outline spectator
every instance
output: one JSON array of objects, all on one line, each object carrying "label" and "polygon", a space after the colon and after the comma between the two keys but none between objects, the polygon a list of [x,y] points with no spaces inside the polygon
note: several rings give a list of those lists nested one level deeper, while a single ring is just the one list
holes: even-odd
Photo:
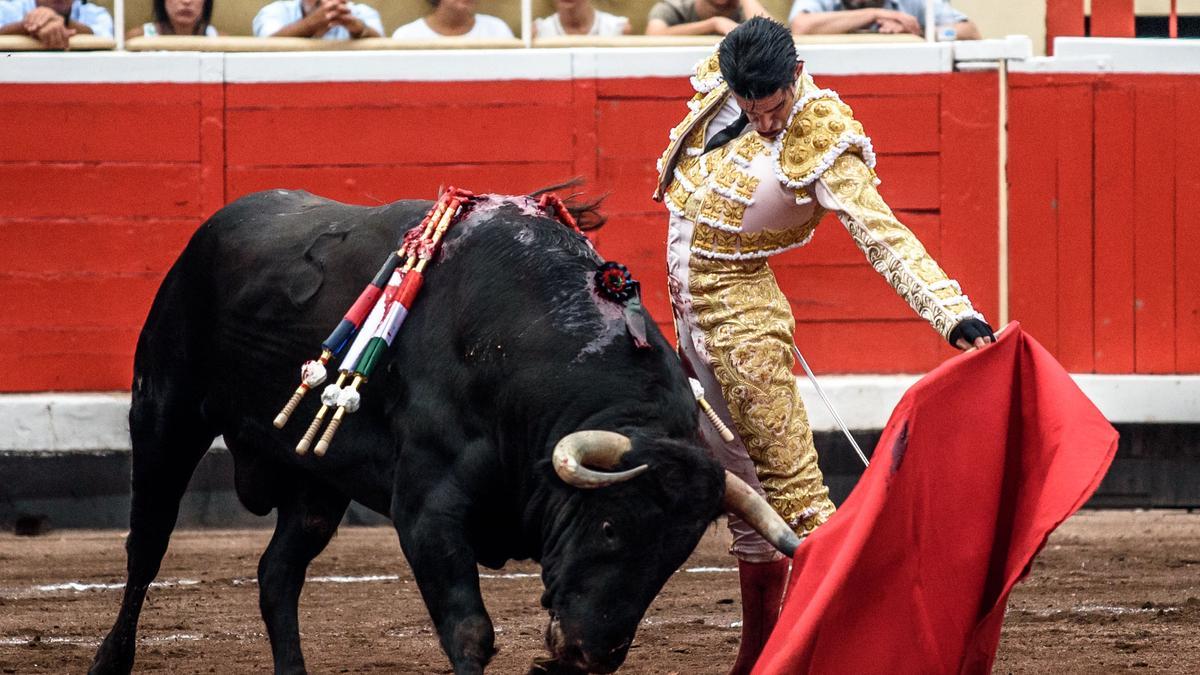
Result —
[{"label": "spectator", "polygon": [[[858,32],[874,32],[888,34],[910,33],[919,36],[924,36],[925,0],[795,0],[789,15],[790,29],[795,34],[834,34]],[[980,39],[981,34],[977,26],[964,14],[952,8],[946,0],[935,0],[935,21],[940,34],[953,32],[951,39]]]},{"label": "spectator", "polygon": [[77,34],[93,34],[99,37],[113,38],[113,20],[107,10],[83,0],[0,0],[0,35],[27,35],[36,39],[46,48],[60,50],[68,48],[70,37]]},{"label": "spectator", "polygon": [[595,9],[590,0],[555,0],[556,13],[534,21],[533,30],[535,36],[548,37],[569,35],[610,36],[625,35],[631,33],[631,26],[628,17],[615,15]]},{"label": "spectator", "polygon": [[650,9],[646,31],[646,35],[724,35],[746,19],[755,16],[770,17],[768,13],[758,0],[660,0]]},{"label": "spectator", "polygon": [[444,37],[463,37],[479,39],[514,38],[514,34],[506,22],[495,16],[476,13],[477,0],[428,0],[434,9],[426,16],[399,27],[393,34],[392,38],[411,40],[434,39]]},{"label": "spectator", "polygon": [[153,21],[145,23],[141,26],[130,29],[127,33],[128,38],[143,36],[150,37],[165,35],[199,36],[216,37],[221,34],[210,23],[214,0],[153,0]]},{"label": "spectator", "polygon": [[253,34],[260,37],[306,37],[339,40],[380,37],[384,32],[378,11],[369,6],[345,0],[277,0],[262,8],[253,19]]}]

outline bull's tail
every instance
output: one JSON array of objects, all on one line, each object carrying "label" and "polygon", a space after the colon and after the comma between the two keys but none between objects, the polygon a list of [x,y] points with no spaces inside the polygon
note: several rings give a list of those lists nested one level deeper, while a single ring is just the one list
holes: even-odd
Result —
[{"label": "bull's tail", "polygon": [[113,627],[98,650],[91,673],[129,672],[133,664],[138,619],[147,589],[156,576],[176,521],[180,502],[193,471],[216,435],[203,416],[203,330],[206,305],[205,279],[197,263],[197,236],[169,272],[155,299],[137,345],[129,420],[132,446],[132,493],[129,536],[126,542],[128,574],[122,605]]}]

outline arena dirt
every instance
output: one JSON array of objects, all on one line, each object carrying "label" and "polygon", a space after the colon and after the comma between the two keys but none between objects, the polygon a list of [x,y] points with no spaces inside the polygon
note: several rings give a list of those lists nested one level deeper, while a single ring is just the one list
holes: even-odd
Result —
[{"label": "arena dirt", "polygon": [[[995,673],[1200,672],[1200,513],[1104,511],[1079,513],[1058,530],[1011,598],[995,668]],[[345,528],[312,567],[301,605],[301,621],[309,670],[321,673],[444,673],[449,671],[393,532],[384,528]],[[256,563],[271,533],[265,530],[177,532],[142,616],[137,672],[238,673],[271,671],[269,649],[257,608]],[[122,532],[60,532],[34,538],[0,535],[0,672],[84,672],[119,603],[125,563]],[[738,644],[739,604],[733,560],[725,552],[725,529],[714,527],[682,570],[674,576],[647,613],[622,672],[633,673],[724,674]],[[489,672],[524,673],[541,650],[545,616],[538,603],[541,586],[535,565],[522,562],[498,572],[484,570],[483,588],[501,648]],[[869,650],[871,635],[853,636]]]}]

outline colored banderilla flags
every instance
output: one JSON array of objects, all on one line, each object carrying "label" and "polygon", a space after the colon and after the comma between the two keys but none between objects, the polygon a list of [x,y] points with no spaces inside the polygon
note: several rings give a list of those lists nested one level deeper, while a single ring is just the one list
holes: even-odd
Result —
[{"label": "colored banderilla flags", "polygon": [[[301,369],[301,382],[274,422],[277,429],[284,426],[305,394],[326,380],[326,363],[350,342],[350,346],[341,362],[337,382],[326,387],[321,396],[322,405],[296,447],[297,454],[306,454],[329,409],[337,408],[328,427],[314,448],[314,455],[324,455],[346,413],[354,413],[360,405],[359,386],[366,382],[405,320],[422,285],[424,270],[436,253],[442,238],[454,220],[461,205],[475,196],[469,191],[450,187],[444,191],[419,225],[410,230],[400,248],[392,254],[323,344],[319,359],[306,362]],[[348,378],[352,384],[343,387]]]}]

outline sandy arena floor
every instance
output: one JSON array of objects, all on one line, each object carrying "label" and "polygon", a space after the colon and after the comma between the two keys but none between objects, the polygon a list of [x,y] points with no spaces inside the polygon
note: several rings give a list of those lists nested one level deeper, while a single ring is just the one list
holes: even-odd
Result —
[{"label": "sandy arena floor", "polygon": [[[1055,533],[1025,582],[1012,595],[995,669],[999,673],[1200,672],[1200,513],[1105,511],[1079,513]],[[440,673],[449,671],[393,532],[385,528],[345,528],[312,567],[300,609],[308,666],[315,673]],[[137,672],[238,673],[270,671],[270,654],[257,608],[256,563],[270,533],[266,530],[177,532],[142,616]],[[119,605],[125,560],[120,531],[58,532],[35,538],[0,537],[0,672],[84,672]],[[740,615],[734,561],[724,553],[724,527],[714,528],[648,611],[623,671],[631,673],[724,674],[736,650]],[[546,614],[537,606],[541,587],[537,566],[522,562],[497,573],[484,570],[483,586],[501,650],[490,670],[497,673],[524,673],[533,657],[540,655]]]}]

